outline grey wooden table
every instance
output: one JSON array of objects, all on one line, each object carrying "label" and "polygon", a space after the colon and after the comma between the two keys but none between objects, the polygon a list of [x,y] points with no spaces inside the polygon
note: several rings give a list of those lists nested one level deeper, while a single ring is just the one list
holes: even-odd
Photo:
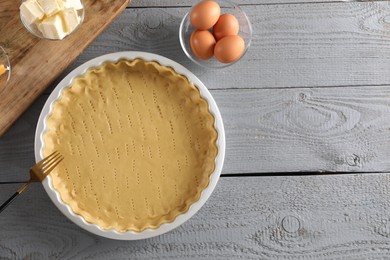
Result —
[{"label": "grey wooden table", "polygon": [[[254,32],[253,45],[240,63],[223,70],[206,70],[191,63],[180,49],[178,34],[179,22],[193,1],[185,0],[147,1],[135,0],[119,17],[80,57],[60,78],[85,61],[106,53],[129,50],[148,51],[168,57],[182,64],[196,74],[211,91],[219,106],[225,123],[227,142],[226,161],[221,179],[211,198],[195,217],[175,230],[159,237],[141,241],[115,241],[97,237],[82,230],[70,222],[53,206],[40,184],[35,184],[0,216],[0,259],[341,259],[390,259],[390,6],[388,1],[348,2],[328,0],[238,0],[253,23]],[[41,108],[56,83],[21,117],[7,134],[0,139],[0,200],[6,199],[27,179],[27,169],[34,164],[33,147],[34,131]]]}]

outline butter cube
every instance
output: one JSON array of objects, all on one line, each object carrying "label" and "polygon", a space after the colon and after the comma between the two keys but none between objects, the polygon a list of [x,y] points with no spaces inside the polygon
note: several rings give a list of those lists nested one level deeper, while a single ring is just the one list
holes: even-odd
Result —
[{"label": "butter cube", "polygon": [[47,16],[51,16],[62,10],[62,9],[57,0],[39,0],[42,7],[46,15]]},{"label": "butter cube", "polygon": [[25,21],[29,24],[31,24],[37,21],[38,20],[42,19],[44,15],[44,11],[41,7],[36,0],[29,0],[24,2],[23,2],[20,7],[21,16],[22,16]]},{"label": "butter cube", "polygon": [[62,0],[56,0],[61,9],[62,10],[66,9],[65,4],[64,6],[64,1]]},{"label": "butter cube", "polygon": [[[61,10],[62,10],[66,9],[64,1],[66,0],[52,0],[52,1],[57,3]],[[43,6],[43,0],[36,0],[38,3],[39,4],[42,6]]]},{"label": "butter cube", "polygon": [[64,27],[65,32],[70,33],[79,25],[80,21],[80,19],[78,15],[76,10],[74,8],[71,8],[63,10],[60,14],[62,15],[62,16]]},{"label": "butter cube", "polygon": [[38,24],[38,28],[42,33],[44,37],[52,39],[63,39],[68,33],[64,30],[64,26],[62,18],[60,14],[55,14],[57,15],[50,16],[43,20]]},{"label": "butter cube", "polygon": [[0,76],[4,74],[5,74],[7,69],[6,68],[3,64],[0,64]]},{"label": "butter cube", "polygon": [[[79,10],[83,9],[83,6],[80,0],[63,0],[64,4],[65,7],[68,8],[73,8],[77,10]],[[58,0],[60,1],[62,0]]]}]

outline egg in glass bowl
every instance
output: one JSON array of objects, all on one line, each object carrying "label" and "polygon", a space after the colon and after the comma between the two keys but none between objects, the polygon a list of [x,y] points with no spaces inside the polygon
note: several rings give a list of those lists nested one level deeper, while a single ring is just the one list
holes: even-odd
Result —
[{"label": "egg in glass bowl", "polygon": [[246,14],[238,5],[226,0],[204,0],[196,3],[183,18],[180,25],[179,33],[179,37],[182,49],[190,60],[199,65],[208,68],[223,68],[232,65],[241,59],[245,54],[251,44],[252,34],[252,29],[251,24]]},{"label": "egg in glass bowl", "polygon": [[85,6],[83,0],[22,0],[20,7],[20,18],[23,24],[28,31],[39,38],[51,40],[62,40],[76,31],[83,22],[85,13]]}]

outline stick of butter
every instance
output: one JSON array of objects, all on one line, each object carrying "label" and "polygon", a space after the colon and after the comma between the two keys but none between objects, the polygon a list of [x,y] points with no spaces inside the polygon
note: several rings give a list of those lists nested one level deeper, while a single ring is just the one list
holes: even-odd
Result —
[{"label": "stick of butter", "polygon": [[3,64],[0,64],[0,76],[4,74],[5,73],[7,69],[6,68]]},{"label": "stick of butter", "polygon": [[62,39],[73,31],[80,24],[81,20],[77,10],[80,10],[84,8],[81,0],[28,0],[23,2],[20,8],[22,17],[30,24],[34,23],[45,38],[56,39]]},{"label": "stick of butter", "polygon": [[[80,0],[63,0],[64,5],[67,8],[76,8],[74,9],[79,10],[83,9],[83,6]],[[58,0],[61,1],[62,1],[62,0]]]},{"label": "stick of butter", "polygon": [[64,30],[64,26],[62,18],[60,14],[57,14],[52,16],[48,17],[43,20],[38,24],[38,28],[46,38],[55,39],[62,39],[69,33]]},{"label": "stick of butter", "polygon": [[64,27],[65,32],[69,33],[73,31],[78,25],[80,23],[80,19],[75,8],[70,8],[64,10],[60,13],[62,16]]},{"label": "stick of butter", "polygon": [[44,11],[41,6],[40,6],[36,0],[30,0],[23,2],[20,7],[20,11],[22,16],[24,19],[28,24],[32,24],[38,20],[42,19],[43,18],[45,14]]},{"label": "stick of butter", "polygon": [[[46,15],[47,16],[51,16],[62,10],[61,5],[60,7],[59,1],[53,0],[38,0],[40,5],[41,5]],[[61,1],[63,0],[59,0]]]}]

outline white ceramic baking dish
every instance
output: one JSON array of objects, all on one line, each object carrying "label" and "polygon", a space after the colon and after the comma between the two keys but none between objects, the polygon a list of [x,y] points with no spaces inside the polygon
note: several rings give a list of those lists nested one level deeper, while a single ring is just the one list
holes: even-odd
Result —
[{"label": "white ceramic baking dish", "polygon": [[217,183],[222,170],[225,153],[225,136],[223,122],[218,108],[213,98],[208,90],[204,85],[195,75],[178,63],[167,58],[154,54],[142,52],[119,52],[101,56],[87,62],[75,69],[62,80],[53,91],[46,102],[41,112],[36,129],[35,140],[35,157],[37,162],[42,159],[44,146],[43,138],[46,128],[46,119],[51,113],[54,102],[60,98],[63,89],[69,86],[75,78],[84,74],[91,68],[99,66],[106,61],[115,62],[122,59],[126,59],[130,60],[138,58],[148,61],[156,61],[162,65],[172,67],[176,72],[185,76],[199,89],[202,97],[208,102],[210,112],[215,116],[215,127],[218,133],[217,145],[218,149],[218,154],[216,158],[216,166],[214,171],[211,175],[209,184],[203,191],[199,200],[192,205],[187,212],[178,216],[173,222],[162,224],[158,229],[147,229],[141,232],[136,232],[130,231],[121,233],[115,230],[105,230],[94,224],[88,223],[79,215],[75,214],[69,206],[62,201],[58,192],[53,188],[50,175],[43,181],[43,185],[50,198],[60,211],[70,220],[82,228],[97,235],[113,239],[124,240],[135,240],[153,237],[167,232],[179,226],[192,217],[204,204],[209,198]]}]

